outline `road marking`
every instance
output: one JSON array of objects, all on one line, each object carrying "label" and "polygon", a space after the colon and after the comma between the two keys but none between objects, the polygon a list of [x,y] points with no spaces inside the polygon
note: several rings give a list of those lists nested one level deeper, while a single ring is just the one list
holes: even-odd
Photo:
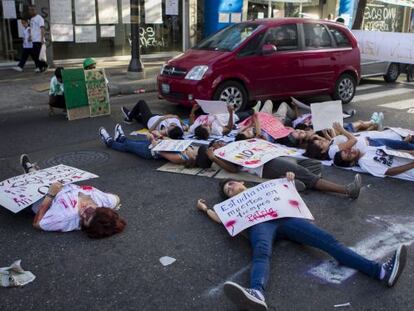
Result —
[{"label": "road marking", "polygon": [[408,100],[403,100],[380,105],[379,106],[387,108],[402,110],[407,109],[414,107],[414,99],[406,99]]},{"label": "road marking", "polygon": [[[208,289],[204,292],[203,296],[208,296],[213,297],[218,296],[222,292],[224,285],[225,282],[223,282],[218,285],[214,287],[212,287]],[[233,281],[248,270],[250,269],[250,264],[249,264],[232,275],[226,278],[226,281]]]},{"label": "road marking", "polygon": [[[383,227],[382,231],[368,238],[357,243],[352,249],[361,255],[372,260],[377,260],[395,251],[398,245],[401,244],[411,245],[414,241],[414,217],[375,216],[367,219],[368,222],[377,224]],[[356,270],[338,265],[335,261],[326,261],[321,264],[309,270],[308,272],[317,277],[329,283],[340,284],[357,272]]]},{"label": "road marking", "polygon": [[383,98],[383,97],[390,96],[401,95],[411,93],[414,95],[414,90],[412,89],[402,88],[398,88],[396,89],[386,90],[384,91],[376,92],[365,94],[355,96],[353,100],[355,102],[366,101]]},{"label": "road marking", "polygon": [[367,84],[365,84],[357,86],[357,91],[366,90],[372,89],[374,88],[378,88],[384,85]]}]

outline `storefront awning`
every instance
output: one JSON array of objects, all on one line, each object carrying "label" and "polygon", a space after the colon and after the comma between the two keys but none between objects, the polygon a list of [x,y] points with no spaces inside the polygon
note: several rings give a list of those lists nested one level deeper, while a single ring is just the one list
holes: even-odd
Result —
[{"label": "storefront awning", "polygon": [[396,5],[409,7],[414,8],[414,0],[378,0],[376,1],[389,4],[393,4]]}]

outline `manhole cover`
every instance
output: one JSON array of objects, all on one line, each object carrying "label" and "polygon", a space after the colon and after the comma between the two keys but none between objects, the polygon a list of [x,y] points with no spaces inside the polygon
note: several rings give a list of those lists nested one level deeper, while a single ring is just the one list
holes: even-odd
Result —
[{"label": "manhole cover", "polygon": [[77,151],[75,152],[71,152],[59,154],[53,157],[42,162],[41,167],[47,167],[62,164],[75,167],[90,164],[100,164],[108,161],[110,157],[107,153],[103,152],[89,151]]}]

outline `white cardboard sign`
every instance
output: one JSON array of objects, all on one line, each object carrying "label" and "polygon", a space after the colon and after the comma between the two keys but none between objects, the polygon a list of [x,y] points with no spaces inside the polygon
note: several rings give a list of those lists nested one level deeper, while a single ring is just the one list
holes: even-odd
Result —
[{"label": "white cardboard sign", "polygon": [[93,26],[75,26],[75,39],[76,43],[92,43],[97,42],[97,36],[96,27],[95,25]]},{"label": "white cardboard sign", "polygon": [[219,114],[228,113],[227,104],[226,102],[222,101],[218,101],[200,100],[196,99],[197,104],[198,104],[205,113],[212,114]]},{"label": "white cardboard sign", "polygon": [[225,201],[215,205],[214,209],[218,216],[230,235],[233,236],[250,227],[257,224],[268,221],[288,217],[301,218],[313,220],[313,216],[298,193],[293,183],[284,178],[267,181],[245,191]]},{"label": "white cardboard sign", "polygon": [[15,213],[20,211],[34,203],[43,197],[47,192],[50,185],[55,182],[60,182],[64,184],[69,184],[98,177],[97,175],[72,167],[60,164],[56,166],[34,172],[13,177],[4,181],[0,182],[0,205]]},{"label": "white cardboard sign", "polygon": [[75,18],[76,24],[80,25],[85,24],[96,24],[95,2],[96,1],[84,0],[75,0],[74,4],[75,6]]},{"label": "white cardboard sign", "polygon": [[342,106],[341,101],[327,101],[320,103],[315,103],[311,104],[311,110],[313,127],[315,131],[331,128],[334,122],[338,122],[343,126],[343,119]]},{"label": "white cardboard sign", "polygon": [[247,140],[237,141],[230,143],[225,146],[215,150],[214,153],[218,157],[235,164],[249,168],[256,168],[277,157],[292,155],[293,151],[280,145],[274,144],[262,139],[255,138]]},{"label": "white cardboard sign", "polygon": [[3,16],[3,18],[8,19],[15,19],[17,18],[16,11],[15,1],[13,0],[2,0]]},{"label": "white cardboard sign", "polygon": [[54,0],[49,2],[50,6],[50,15],[51,23],[54,24],[65,24],[72,25],[72,1],[70,0]]},{"label": "white cardboard sign", "polygon": [[117,0],[98,0],[98,12],[99,24],[117,24],[118,22],[118,5]]},{"label": "white cardboard sign", "polygon": [[163,23],[162,16],[162,1],[160,0],[146,0],[144,4],[145,14],[145,24],[161,24]]},{"label": "white cardboard sign", "polygon": [[55,42],[73,42],[74,40],[74,36],[73,25],[56,24],[52,24],[51,27],[51,33],[52,41]]},{"label": "white cardboard sign", "polygon": [[157,152],[163,151],[168,152],[181,152],[188,148],[191,145],[192,141],[190,140],[173,140],[167,139],[169,140],[161,140],[156,146],[152,148],[152,151]]}]

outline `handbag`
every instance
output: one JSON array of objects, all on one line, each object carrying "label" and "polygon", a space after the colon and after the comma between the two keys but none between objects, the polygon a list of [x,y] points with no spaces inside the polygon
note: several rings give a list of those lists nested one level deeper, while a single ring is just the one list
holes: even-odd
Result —
[{"label": "handbag", "polygon": [[39,60],[45,62],[47,62],[46,49],[46,45],[44,44],[43,43],[39,54]]}]

